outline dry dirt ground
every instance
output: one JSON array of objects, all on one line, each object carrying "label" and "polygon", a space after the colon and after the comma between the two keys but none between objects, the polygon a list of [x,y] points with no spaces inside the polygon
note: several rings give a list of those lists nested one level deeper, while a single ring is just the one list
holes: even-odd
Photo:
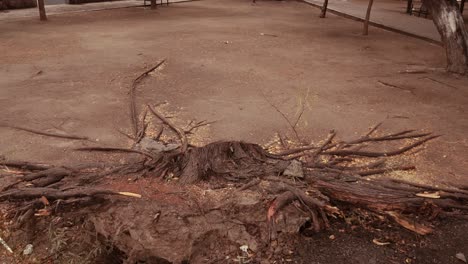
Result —
[{"label": "dry dirt ground", "polygon": [[[318,10],[299,2],[281,1],[260,1],[254,5],[250,1],[210,0],[173,5],[155,10],[135,8],[51,16],[47,24],[31,19],[1,22],[0,27],[0,123],[38,129],[83,135],[97,140],[100,145],[128,147],[130,140],[117,131],[131,132],[128,111],[128,91],[132,81],[139,74],[162,59],[166,59],[164,66],[138,87],[138,105],[168,102],[162,107],[177,120],[207,120],[216,122],[202,129],[194,142],[198,144],[221,140],[241,140],[266,144],[278,133],[294,139],[294,135],[285,119],[272,105],[278,108],[293,123],[304,108],[297,129],[302,140],[322,139],[330,129],[335,129],[345,139],[351,139],[367,131],[370,126],[384,120],[383,130],[419,129],[443,135],[409,158],[417,165],[417,172],[403,174],[407,179],[434,184],[467,185],[468,147],[466,133],[468,129],[468,79],[443,73],[445,59],[442,47],[374,28],[368,37],[361,36],[361,24],[331,15],[325,19],[318,19]],[[372,235],[354,230],[341,236],[335,229],[336,240],[328,239],[329,233],[303,241],[292,258],[293,262],[314,263],[380,263],[401,262],[424,263],[456,263],[455,253],[462,252],[468,255],[466,232],[468,224],[455,222],[443,224],[437,233],[425,239],[410,234],[411,249],[402,252],[396,247],[380,247],[372,244]],[[70,149],[94,143],[47,138],[0,127],[0,155],[9,159],[65,164],[87,161],[105,161],[107,156],[76,152]],[[422,74],[406,74],[398,72],[421,67],[429,70]]]}]

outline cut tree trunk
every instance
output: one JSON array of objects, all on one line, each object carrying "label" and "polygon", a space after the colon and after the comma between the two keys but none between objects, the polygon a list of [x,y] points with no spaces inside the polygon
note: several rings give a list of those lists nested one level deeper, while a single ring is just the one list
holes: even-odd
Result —
[{"label": "cut tree trunk", "polygon": [[44,3],[44,0],[37,0],[39,12],[41,22],[42,21],[46,21],[47,19]]},{"label": "cut tree trunk", "polygon": [[156,9],[157,7],[157,5],[156,0],[151,0],[151,9]]},{"label": "cut tree trunk", "polygon": [[368,35],[368,27],[370,16],[371,11],[373,3],[373,0],[369,0],[369,2],[364,23],[363,34],[364,35]]},{"label": "cut tree trunk", "polygon": [[328,4],[328,0],[324,0],[324,1],[321,11],[320,18],[324,18],[326,17],[326,13]]},{"label": "cut tree trunk", "polygon": [[439,32],[446,51],[447,61],[447,70],[454,73],[463,74],[468,73],[468,34],[458,5],[455,0],[451,0],[447,1],[443,0],[423,0],[433,18],[434,23]]}]

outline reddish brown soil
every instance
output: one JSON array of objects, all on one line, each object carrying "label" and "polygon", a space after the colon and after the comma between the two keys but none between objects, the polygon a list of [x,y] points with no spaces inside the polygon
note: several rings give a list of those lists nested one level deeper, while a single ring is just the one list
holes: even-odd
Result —
[{"label": "reddish brown soil", "polygon": [[[179,4],[153,11],[141,8],[134,8],[52,16],[47,24],[29,19],[0,23],[0,50],[4,51],[0,61],[0,122],[83,135],[98,139],[100,144],[127,147],[130,141],[116,130],[130,131],[127,94],[132,80],[147,67],[166,57],[167,63],[156,75],[146,79],[139,88],[137,104],[168,102],[167,110],[174,112],[178,120],[203,119],[218,121],[200,134],[199,142],[235,139],[265,143],[277,132],[294,137],[286,122],[265,98],[274,104],[293,121],[303,105],[305,110],[297,130],[304,139],[322,139],[332,127],[346,138],[357,136],[376,123],[385,120],[383,129],[401,130],[411,128],[432,131],[443,136],[410,159],[419,167],[417,173],[404,176],[431,183],[467,184],[468,79],[436,71],[423,74],[399,74],[411,64],[436,69],[444,67],[444,52],[442,48],[422,41],[376,29],[367,37],[360,36],[361,24],[331,15],[326,19],[318,19],[318,10],[297,2],[262,1],[253,6],[249,1],[219,0]],[[284,262],[307,263],[444,263],[457,263],[454,254],[462,251],[468,257],[467,223],[447,221],[442,223],[435,234],[425,237],[416,236],[398,228],[380,235],[364,229],[351,230],[351,226],[336,227],[331,231],[308,238],[292,238],[294,253],[285,252]],[[120,160],[118,155],[106,156],[75,152],[70,149],[91,143],[46,138],[0,127],[0,155],[13,159],[30,160],[59,164],[72,164],[84,161]],[[131,183],[125,178],[108,184],[117,189],[122,187],[159,201],[183,202],[173,194],[162,195],[161,192],[178,192],[178,186],[172,189],[147,179]],[[385,247],[372,244],[373,237],[388,238],[394,243]],[[402,89],[381,85],[378,81],[394,84]],[[327,238],[335,234],[335,241]],[[45,250],[43,244],[36,251]]]}]

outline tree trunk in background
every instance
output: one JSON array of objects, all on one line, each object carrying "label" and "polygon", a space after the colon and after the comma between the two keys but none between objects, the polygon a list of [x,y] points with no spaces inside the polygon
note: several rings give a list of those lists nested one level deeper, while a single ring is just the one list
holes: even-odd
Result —
[{"label": "tree trunk in background", "polygon": [[46,21],[47,19],[44,3],[44,0],[37,0],[39,12],[41,22],[42,21]]},{"label": "tree trunk in background", "polygon": [[323,7],[322,5],[321,13],[319,17],[321,18],[325,18],[326,17],[326,13],[328,4],[328,0],[324,0]]},{"label": "tree trunk in background", "polygon": [[458,5],[455,0],[424,0],[424,3],[428,9],[433,18],[434,23],[439,32],[446,51],[447,61],[447,71],[460,74],[468,74],[468,36],[462,15],[461,14]]},{"label": "tree trunk in background", "polygon": [[157,4],[156,0],[150,0],[151,4],[151,9],[156,9],[157,8]]},{"label": "tree trunk in background", "polygon": [[373,0],[369,0],[369,2],[364,23],[363,34],[364,35],[368,35],[368,27],[370,16],[371,11],[373,3]]}]

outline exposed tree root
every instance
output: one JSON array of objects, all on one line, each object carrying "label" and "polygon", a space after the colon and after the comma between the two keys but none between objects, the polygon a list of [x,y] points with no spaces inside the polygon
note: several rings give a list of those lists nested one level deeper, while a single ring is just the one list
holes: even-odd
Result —
[{"label": "exposed tree root", "polygon": [[[68,167],[17,161],[0,161],[0,167],[4,172],[0,182],[0,202],[14,204],[14,217],[20,225],[43,216],[72,213],[78,216],[89,215],[88,207],[96,209],[91,220],[97,232],[108,239],[112,240],[126,258],[138,261],[143,251],[150,249],[154,251],[153,255],[157,260],[180,261],[193,260],[199,257],[194,250],[202,248],[205,237],[239,241],[243,239],[257,246],[258,253],[281,238],[281,230],[291,233],[304,228],[304,224],[307,220],[315,233],[328,228],[334,223],[329,219],[342,217],[349,212],[371,215],[382,221],[392,221],[407,229],[422,235],[430,233],[433,229],[430,225],[431,221],[439,215],[468,218],[468,190],[451,187],[438,187],[375,176],[387,174],[397,170],[416,170],[415,166],[408,164],[398,164],[398,156],[406,154],[439,136],[408,130],[384,135],[374,136],[381,124],[377,124],[361,137],[347,142],[336,140],[338,134],[332,130],[324,140],[309,145],[298,142],[291,148],[281,136],[277,148],[266,149],[257,144],[237,141],[225,141],[215,142],[199,147],[191,145],[188,136],[197,128],[210,122],[192,122],[184,129],[178,127],[155,109],[148,104],[139,123],[135,102],[135,93],[137,85],[147,74],[161,65],[164,60],[134,79],[130,93],[130,114],[134,131],[133,137],[135,145],[145,137],[148,126],[146,115],[150,112],[163,123],[153,139],[162,143],[161,138],[171,138],[171,142],[180,141],[180,147],[171,150],[155,152],[126,148],[100,147],[84,147],[76,149],[82,151],[115,152],[123,154],[140,153],[139,160],[122,164],[80,164]],[[142,177],[159,179],[163,182],[171,181],[184,190],[174,193],[191,205],[181,208],[169,205],[146,194],[143,187],[140,193],[128,192],[109,186],[109,179],[130,176],[137,180]],[[141,220],[142,225],[153,233],[142,234],[140,230],[124,231],[129,216]],[[118,210],[109,209],[106,202],[123,195],[132,198],[120,202]],[[157,206],[150,221],[138,212],[140,207],[148,209]],[[227,238],[216,233],[223,228],[236,231],[238,236]],[[294,125],[285,118],[298,139],[296,128],[297,120]],[[142,195],[149,200],[144,202],[132,200]],[[191,188],[203,188],[203,194],[194,193]],[[178,248],[179,255],[171,253],[173,248]],[[381,151],[389,145],[394,149],[389,151]],[[210,197],[208,189],[218,195]],[[166,131],[170,131],[171,135],[161,136]],[[285,117],[274,105],[269,102],[281,115]],[[416,217],[423,220],[415,224]],[[154,229],[161,224],[161,229]]]},{"label": "exposed tree root", "polygon": [[73,150],[82,151],[88,151],[107,152],[118,152],[131,153],[135,153],[140,154],[152,159],[153,158],[154,158],[152,154],[147,152],[131,149],[120,148],[110,147],[83,147],[81,148],[77,148]]},{"label": "exposed tree root", "polygon": [[129,92],[130,98],[130,115],[135,138],[138,138],[138,135],[141,134],[141,130],[138,125],[138,114],[136,106],[136,90],[139,83],[151,72],[155,70],[161,66],[165,62],[165,58],[158,63],[154,66],[142,73],[136,78],[133,80],[132,85]]},{"label": "exposed tree root", "polygon": [[35,163],[20,161],[1,161],[0,159],[0,165],[10,167],[31,171],[44,170],[51,168],[51,167],[52,166],[43,164]]},{"label": "exposed tree root", "polygon": [[[15,204],[16,208],[10,215],[21,225],[36,218],[57,214],[88,214],[87,207],[103,206],[114,197],[124,196],[129,197],[122,205],[126,204],[132,208],[140,202],[131,199],[144,195],[105,187],[107,177],[132,174],[164,180],[176,180],[185,188],[200,183],[214,185],[221,195],[226,195],[225,202],[212,207],[206,207],[203,197],[186,190],[180,194],[191,204],[190,209],[173,209],[155,200],[159,207],[169,211],[156,211],[154,218],[158,226],[164,223],[176,222],[179,229],[188,230],[187,237],[191,243],[200,243],[190,238],[203,237],[211,232],[222,225],[209,223],[201,224],[202,219],[217,218],[216,210],[223,213],[222,224],[250,239],[249,243],[255,245],[263,241],[273,245],[280,240],[282,232],[304,232],[305,221],[310,223],[310,232],[319,232],[335,223],[329,219],[341,218],[350,212],[375,216],[382,221],[391,221],[410,231],[423,235],[430,233],[434,228],[429,224],[437,215],[464,218],[468,217],[468,190],[451,187],[436,187],[380,177],[363,180],[363,176],[383,174],[398,170],[415,170],[413,165],[386,164],[388,158],[406,153],[437,137],[426,133],[417,133],[411,130],[374,137],[379,124],[357,140],[346,142],[335,140],[336,134],[333,130],[321,143],[311,146],[305,145],[294,148],[269,151],[256,144],[233,141],[214,142],[201,147],[194,147],[188,143],[185,130],[178,128],[149,106],[150,111],[175,133],[182,147],[171,151],[155,153],[130,149],[88,147],[80,150],[93,151],[112,151],[143,154],[139,162],[116,165],[81,164],[70,168],[25,162],[1,161],[1,165],[19,170],[0,186],[0,201]],[[140,242],[147,245],[137,246],[134,235],[122,237],[119,226],[108,227],[107,214],[115,214],[110,211],[93,219],[95,228],[100,234],[112,240],[128,259],[142,260],[142,256],[150,255],[170,261],[184,260],[167,254],[159,239],[155,245],[154,239]],[[282,175],[291,164],[291,159],[299,159],[303,173],[294,177]],[[267,210],[260,201],[246,205],[236,200],[254,193],[260,199],[267,200]],[[382,141],[401,146],[391,151],[373,151]],[[164,234],[173,246],[178,244],[172,239],[181,235],[174,230]],[[193,252],[184,250],[178,253],[190,255],[189,259],[197,259]],[[263,222],[248,223],[254,218],[261,219],[261,213],[267,220]],[[244,226],[258,230],[250,234],[243,233]],[[268,247],[258,247],[257,251],[268,252]],[[241,210],[255,210],[245,215]],[[290,220],[284,222],[285,215],[289,215]],[[144,248],[152,248],[152,253],[148,253]]]},{"label": "exposed tree root", "polygon": [[82,136],[73,135],[61,134],[54,133],[41,131],[39,130],[28,128],[18,126],[8,125],[0,125],[0,127],[5,127],[28,132],[39,135],[51,137],[61,138],[65,139],[78,140],[90,140],[90,138]]},{"label": "exposed tree root", "polygon": [[169,120],[160,114],[149,105],[148,104],[148,108],[151,112],[154,115],[159,119],[178,135],[181,141],[182,145],[181,150],[180,150],[183,154],[187,149],[188,145],[188,141],[186,135],[186,133],[182,130],[173,125]]},{"label": "exposed tree root", "polygon": [[[143,173],[148,177],[159,177],[163,179],[177,178],[180,183],[189,184],[205,181],[240,184],[240,191],[253,188],[277,195],[268,209],[267,217],[271,228],[275,229],[274,218],[281,209],[296,201],[298,206],[309,215],[316,231],[326,228],[329,224],[326,216],[339,214],[340,205],[363,208],[377,214],[385,216],[408,229],[420,233],[427,233],[431,229],[420,226],[410,226],[408,219],[428,204],[452,214],[463,211],[467,209],[462,203],[468,200],[468,191],[449,187],[443,188],[414,184],[398,180],[380,180],[362,181],[359,177],[390,172],[396,170],[415,170],[413,165],[393,166],[386,167],[385,159],[368,162],[364,160],[368,158],[400,155],[436,137],[426,133],[414,134],[412,130],[376,137],[371,137],[378,126],[359,139],[348,142],[332,142],[336,135],[333,130],[322,143],[315,146],[307,146],[271,153],[256,144],[232,141],[211,143],[202,147],[189,147],[184,131],[176,127],[152,108],[147,108],[175,132],[186,147],[165,153],[154,154],[128,149],[106,148],[84,148],[80,150],[119,151],[143,154],[145,159],[140,163],[121,165],[111,168],[106,175],[114,175],[120,173]],[[88,166],[83,166],[79,169],[56,167],[18,162],[5,162],[1,164],[25,170],[23,175],[0,192],[0,200],[29,200],[44,197],[52,201],[59,199],[64,200],[77,198],[120,194],[115,191],[87,187],[85,183],[99,181],[100,174]],[[415,140],[396,150],[384,152],[357,150],[352,150],[365,144],[401,140]],[[301,185],[296,186],[282,174],[291,163],[286,160],[293,155],[302,161],[305,173],[302,179],[297,179]],[[438,191],[437,199],[431,196],[423,197],[419,194],[426,191]],[[261,182],[270,182],[269,187],[265,187]],[[353,165],[357,162],[362,162],[359,166]],[[410,214],[403,218],[402,214]]]}]

